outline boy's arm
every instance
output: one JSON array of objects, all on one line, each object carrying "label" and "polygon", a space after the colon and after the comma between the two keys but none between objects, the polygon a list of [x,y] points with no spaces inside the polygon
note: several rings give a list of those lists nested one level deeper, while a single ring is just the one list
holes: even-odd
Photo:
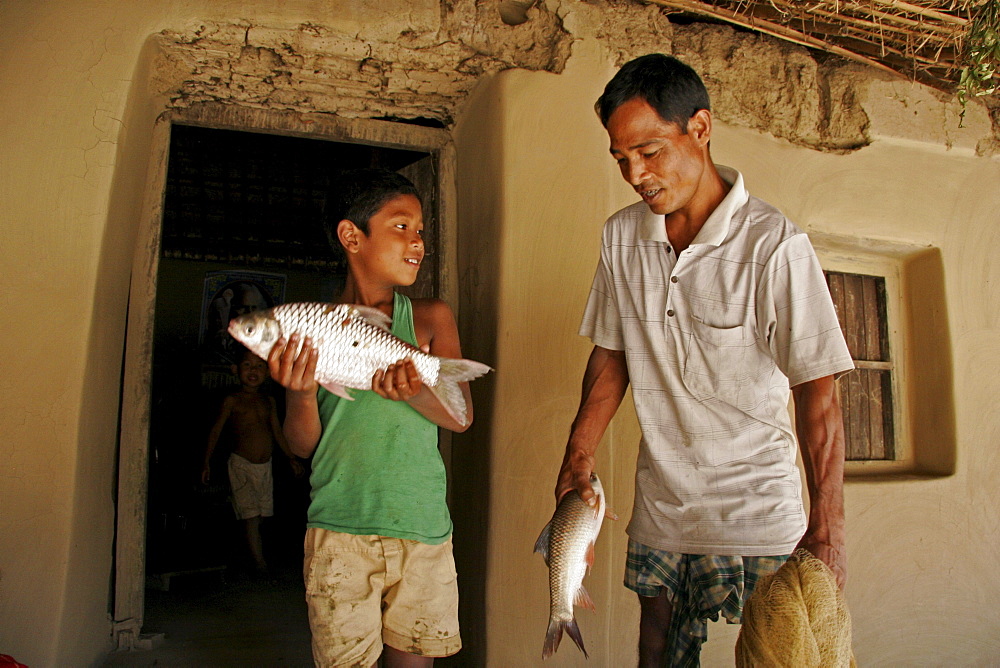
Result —
[{"label": "boy's arm", "polygon": [[317,397],[318,384],[315,379],[315,371],[319,352],[313,347],[310,339],[306,338],[297,354],[299,336],[293,334],[287,342],[282,337],[272,349],[267,360],[272,378],[286,389],[286,415],[283,430],[289,450],[298,457],[307,458],[314,452],[322,433],[322,426],[319,415]]},{"label": "boy's arm", "polygon": [[233,401],[231,397],[227,396],[223,401],[220,411],[209,433],[206,446],[201,474],[201,480],[203,484],[208,484],[211,475],[210,466],[211,458],[216,447],[224,426],[232,411]]},{"label": "boy's arm", "polygon": [[289,446],[278,418],[277,407],[276,402],[273,397],[268,397],[270,406],[270,414],[269,418],[272,436],[278,444],[283,453],[288,457],[291,468],[297,477],[303,470],[301,465],[292,451]]},{"label": "boy's arm", "polygon": [[[373,378],[372,390],[385,398],[406,401],[426,418],[437,425],[455,432],[463,432],[471,425],[473,418],[473,407],[468,382],[459,383],[466,405],[466,421],[464,425],[454,419],[429,389],[424,386],[411,359],[407,359],[388,366],[385,370],[377,371]],[[434,299],[413,300],[414,326],[421,349],[435,356],[461,359],[462,355],[457,326],[452,311],[445,301]]]}]

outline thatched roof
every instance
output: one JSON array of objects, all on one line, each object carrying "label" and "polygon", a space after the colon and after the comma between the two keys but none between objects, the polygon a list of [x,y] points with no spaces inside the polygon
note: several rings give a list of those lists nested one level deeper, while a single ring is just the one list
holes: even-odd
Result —
[{"label": "thatched roof", "polygon": [[1000,83],[1000,0],[646,0],[671,11],[710,17],[901,74],[939,89],[965,96],[995,94]]}]

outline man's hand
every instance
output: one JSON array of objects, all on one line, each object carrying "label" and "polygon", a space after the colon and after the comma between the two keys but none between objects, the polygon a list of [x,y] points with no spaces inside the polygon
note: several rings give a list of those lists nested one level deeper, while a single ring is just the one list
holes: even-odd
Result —
[{"label": "man's hand", "polygon": [[569,451],[564,458],[559,474],[555,491],[556,503],[559,503],[564,495],[575,489],[589,506],[596,502],[594,492],[590,482],[590,477],[595,465],[595,457],[580,451],[575,451],[571,453]]},{"label": "man's hand", "polygon": [[847,555],[843,543],[836,545],[816,539],[807,532],[800,541],[797,547],[805,549],[822,561],[832,570],[839,588],[843,591],[846,585],[847,577]]},{"label": "man's hand", "polygon": [[209,484],[210,476],[210,465],[207,463],[204,465],[200,476],[202,484],[207,485]]}]

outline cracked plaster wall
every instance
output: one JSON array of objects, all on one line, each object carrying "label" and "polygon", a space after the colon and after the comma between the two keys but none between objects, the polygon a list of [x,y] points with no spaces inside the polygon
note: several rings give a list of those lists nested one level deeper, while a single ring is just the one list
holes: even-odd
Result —
[{"label": "cracked plaster wall", "polygon": [[350,118],[431,119],[445,125],[452,124],[461,101],[481,77],[514,67],[561,72],[569,56],[571,39],[557,14],[537,5],[527,10],[527,20],[513,27],[500,21],[500,3],[463,1],[442,5],[440,22],[427,21],[409,26],[394,24],[359,35],[312,23],[285,28],[256,25],[245,21],[232,24],[204,23],[185,30],[166,30],[159,37],[162,57],[157,65],[157,84],[175,108],[206,101],[244,104],[253,107],[312,112],[329,112]]},{"label": "cracked plaster wall", "polygon": [[841,153],[863,148],[879,137],[938,143],[948,148],[963,147],[980,155],[994,155],[1000,146],[997,128],[984,104],[971,102],[962,127],[959,104],[947,95],[891,75],[765,36],[714,24],[674,24],[658,7],[618,1],[609,3],[540,2],[528,6],[517,26],[503,22],[521,5],[514,0],[460,0],[438,4],[424,0],[419,10],[386,21],[329,25],[307,23],[291,26],[264,25],[245,20],[232,23],[204,22],[160,33],[155,85],[174,108],[212,101],[269,109],[332,113],[349,118],[428,119],[451,127],[472,87],[484,76],[514,68],[562,73],[576,40],[596,37],[618,65],[633,57],[654,51],[673,53],[693,66],[702,76],[712,96],[714,114],[724,122],[757,130],[816,150]]}]

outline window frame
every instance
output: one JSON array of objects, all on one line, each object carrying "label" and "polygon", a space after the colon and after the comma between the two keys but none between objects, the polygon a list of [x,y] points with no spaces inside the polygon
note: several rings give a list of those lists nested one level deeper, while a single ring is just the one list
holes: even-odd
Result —
[{"label": "window frame", "polygon": [[956,445],[950,340],[947,323],[943,267],[940,249],[928,246],[810,232],[809,236],[824,270],[881,277],[885,280],[888,345],[894,368],[892,375],[892,417],[894,428],[894,457],[889,460],[845,460],[845,477],[849,479],[937,477],[953,475],[956,464]]}]

